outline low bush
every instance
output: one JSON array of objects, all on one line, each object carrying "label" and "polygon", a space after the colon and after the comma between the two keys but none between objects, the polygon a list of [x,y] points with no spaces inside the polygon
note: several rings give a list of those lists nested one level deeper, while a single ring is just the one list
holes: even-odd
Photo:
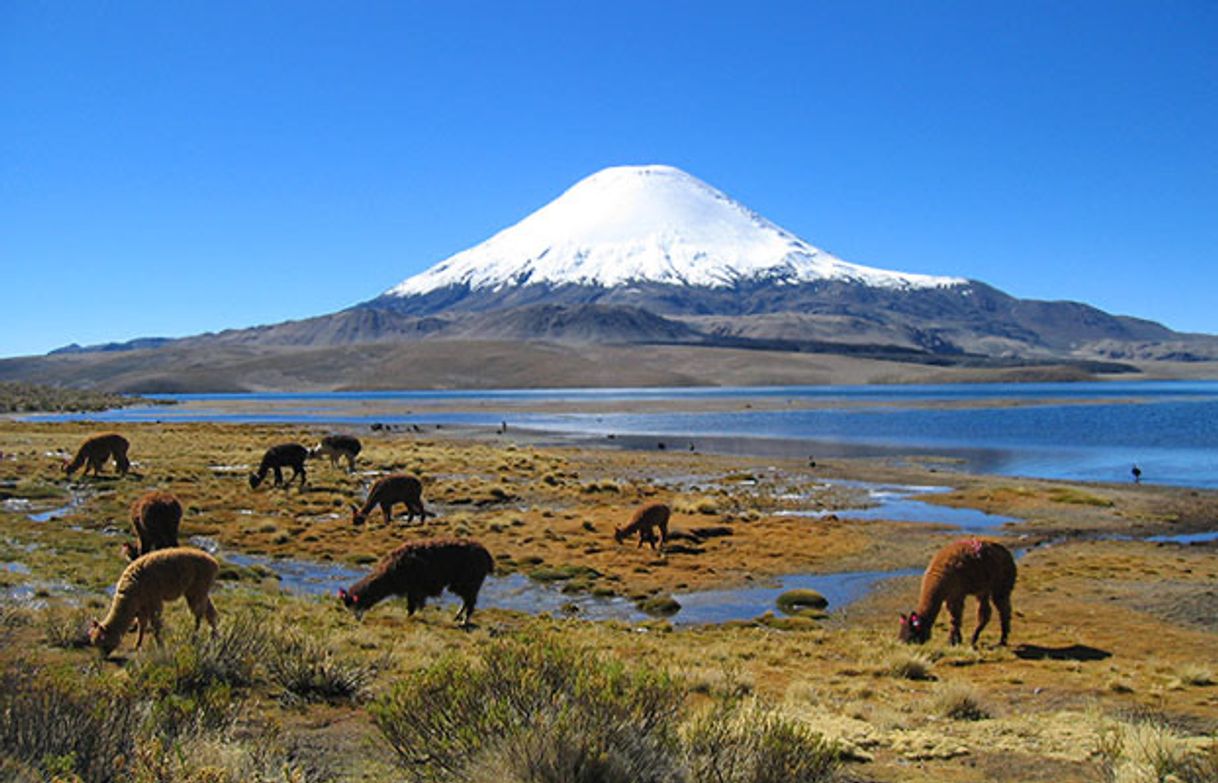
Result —
[{"label": "low bush", "polygon": [[816,783],[833,779],[839,765],[838,749],[806,726],[744,700],[737,688],[724,689],[715,698],[715,705],[682,729],[687,689],[667,675],[629,665],[546,637],[539,640],[511,639],[494,643],[477,661],[451,655],[409,677],[371,705],[370,712],[408,779],[487,783],[603,783],[661,781],[673,783]]},{"label": "low bush", "polygon": [[968,683],[954,682],[945,685],[936,692],[934,700],[934,711],[941,716],[956,720],[964,720],[973,721],[991,718],[991,712],[984,704],[977,689]]},{"label": "low bush", "polygon": [[1202,749],[1180,737],[1172,728],[1160,719],[1149,716],[1136,716],[1130,720],[1100,719],[1096,752],[1101,780],[1105,783],[1123,783],[1127,781],[1173,781],[1177,783],[1212,783],[1218,779],[1218,737],[1212,737],[1208,747]]},{"label": "low bush", "polygon": [[378,668],[376,664],[343,659],[328,645],[307,634],[292,630],[281,630],[277,635],[266,658],[266,666],[271,681],[283,688],[285,701],[339,701],[356,699],[370,683]]},{"label": "low bush", "polygon": [[18,664],[6,669],[0,677],[0,755],[13,770],[23,767],[41,772],[44,778],[76,776],[85,783],[107,783],[118,780],[123,760],[131,755],[136,731],[145,713],[143,706],[128,690],[97,677],[59,676],[44,670]]},{"label": "low bush", "polygon": [[691,783],[820,783],[834,779],[840,766],[840,753],[837,746],[803,724],[757,705],[726,694],[718,697],[712,707],[694,719],[686,729],[686,752]]},{"label": "low bush", "polygon": [[618,781],[671,781],[679,778],[679,758],[676,732],[685,690],[665,674],[633,668],[551,639],[530,642],[516,639],[494,643],[477,662],[451,655],[408,678],[369,708],[377,727],[396,753],[403,771],[414,780],[477,780],[493,769],[499,770],[496,780],[544,783],[611,783]]},{"label": "low bush", "polygon": [[924,653],[914,650],[901,650],[891,654],[884,662],[882,667],[884,671],[892,676],[904,679],[921,681],[935,679],[932,669],[933,665],[931,659]]}]

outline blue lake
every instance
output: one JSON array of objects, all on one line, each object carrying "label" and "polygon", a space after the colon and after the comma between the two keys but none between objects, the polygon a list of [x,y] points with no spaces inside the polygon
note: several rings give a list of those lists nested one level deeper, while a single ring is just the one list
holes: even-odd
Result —
[{"label": "blue lake", "polygon": [[[1077,480],[1129,481],[1136,462],[1146,482],[1218,488],[1218,382],[1143,382],[905,386],[808,387],[359,392],[280,394],[166,395],[187,405],[132,408],[87,415],[30,417],[38,420],[312,422],[351,427],[372,424],[497,426],[504,420],[512,427],[613,441],[623,446],[678,449],[799,456],[920,455],[959,458],[967,471]],[[632,413],[608,410],[631,402],[668,401],[676,411]],[[580,403],[579,413],[525,412],[513,406],[533,403]],[[366,403],[395,403],[402,413],[366,413]],[[715,411],[693,411],[705,400],[740,402]],[[428,404],[444,403],[446,410],[427,411]],[[748,400],[767,400],[753,410]],[[601,413],[592,409],[599,401],[607,407]],[[776,400],[791,407],[774,410]],[[691,410],[679,410],[685,400]]]}]

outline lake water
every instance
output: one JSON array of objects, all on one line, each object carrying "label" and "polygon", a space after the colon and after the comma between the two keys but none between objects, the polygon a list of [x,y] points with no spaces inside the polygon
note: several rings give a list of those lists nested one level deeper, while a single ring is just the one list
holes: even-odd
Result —
[{"label": "lake water", "polygon": [[[372,424],[497,426],[506,420],[510,427],[602,439],[625,446],[678,449],[828,457],[850,455],[921,455],[959,458],[968,471],[1076,480],[1130,481],[1132,465],[1139,464],[1146,482],[1218,488],[1218,382],[1144,382],[820,387],[361,392],[282,394],[166,395],[189,405],[122,409],[98,414],[30,417],[40,420],[294,422],[317,422],[349,427]],[[577,413],[541,413],[516,410],[521,403],[580,403],[586,409]],[[676,411],[631,413],[608,410],[633,402],[668,401]],[[390,414],[367,413],[367,404],[417,405],[421,410]],[[698,412],[699,402],[717,400],[720,410]],[[427,404],[445,403],[446,411],[426,411]],[[587,411],[596,402],[605,403],[605,412]],[[748,401],[767,401],[753,410]]]}]

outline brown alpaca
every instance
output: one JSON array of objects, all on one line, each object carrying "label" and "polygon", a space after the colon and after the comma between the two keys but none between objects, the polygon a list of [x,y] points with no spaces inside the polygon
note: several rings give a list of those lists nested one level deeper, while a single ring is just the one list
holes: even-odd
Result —
[{"label": "brown alpaca", "polygon": [[282,467],[292,467],[293,474],[286,483],[287,487],[299,476],[301,489],[304,490],[307,480],[305,462],[309,454],[308,449],[298,443],[285,443],[273,446],[266,451],[261,461],[258,471],[250,474],[249,479],[250,487],[255,490],[265,478],[269,470],[274,472],[274,487],[284,485],[282,473]]},{"label": "brown alpaca", "polygon": [[420,522],[425,522],[427,515],[421,500],[421,482],[415,477],[403,474],[392,474],[378,479],[371,487],[367,500],[361,508],[353,507],[352,522],[356,525],[363,524],[372,509],[379,505],[386,525],[392,520],[392,506],[397,503],[405,503],[408,513],[407,522],[411,522],[416,514],[420,517]]},{"label": "brown alpaca", "polygon": [[907,616],[902,613],[899,637],[902,642],[923,643],[928,640],[941,605],[946,603],[951,621],[949,641],[953,646],[962,640],[961,625],[965,596],[976,595],[979,601],[976,627],[970,643],[975,647],[980,634],[991,617],[990,601],[998,609],[1001,626],[1000,645],[1006,645],[1010,631],[1011,611],[1010,596],[1016,582],[1016,565],[1010,551],[1000,544],[974,538],[954,542],[944,547],[933,557],[924,574],[918,608]]},{"label": "brown alpaca", "polygon": [[378,602],[392,595],[403,595],[407,598],[409,615],[423,608],[428,597],[439,597],[446,587],[464,602],[454,618],[466,626],[470,624],[478,593],[485,578],[493,569],[493,557],[480,543],[466,539],[434,539],[407,543],[397,548],[379,562],[373,572],[347,590],[339,590],[338,594],[344,605],[360,616]]},{"label": "brown alpaca", "polygon": [[91,468],[95,476],[100,476],[100,471],[108,459],[113,457],[119,475],[126,475],[131,464],[127,456],[129,441],[118,433],[109,432],[94,435],[85,440],[79,448],[73,460],[64,464],[63,470],[69,477],[84,464],[83,476],[87,476]]},{"label": "brown alpaca", "polygon": [[134,619],[138,626],[137,650],[141,647],[145,632],[150,628],[156,640],[160,642],[162,604],[184,596],[196,622],[196,631],[205,617],[215,633],[217,613],[208,595],[219,569],[217,561],[207,553],[193,548],[180,547],[160,550],[141,556],[127,566],[117,583],[114,598],[107,617],[100,622],[92,621],[88,634],[89,642],[107,656],[117,648]]},{"label": "brown alpaca", "polygon": [[337,468],[339,457],[345,458],[348,465],[348,472],[355,472],[355,459],[362,450],[362,444],[358,439],[352,436],[342,434],[325,436],[309,453],[310,458],[316,458],[322,456],[328,456],[333,468]]},{"label": "brown alpaca", "polygon": [[637,532],[639,536],[639,548],[645,542],[650,544],[651,548],[655,550],[657,539],[653,528],[659,528],[659,541],[661,550],[666,548],[668,537],[668,523],[671,511],[667,505],[660,503],[652,503],[641,507],[634,512],[629,523],[624,527],[615,527],[614,538],[617,543],[622,543],[624,539]]},{"label": "brown alpaca", "polygon": [[175,496],[167,492],[150,491],[136,500],[131,506],[132,529],[138,539],[138,544],[124,543],[122,549],[128,560],[132,560],[156,550],[178,547],[178,536],[182,512],[181,504]]}]

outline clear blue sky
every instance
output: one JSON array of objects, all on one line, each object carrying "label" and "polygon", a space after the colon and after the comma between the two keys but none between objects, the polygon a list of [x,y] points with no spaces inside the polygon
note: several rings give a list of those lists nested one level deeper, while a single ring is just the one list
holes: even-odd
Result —
[{"label": "clear blue sky", "polygon": [[609,164],[669,163],[694,174],[816,245],[858,264],[979,279],[1019,296],[1082,301],[1190,331],[1218,330],[1218,2],[752,2],[160,2],[11,2],[0,4],[0,260],[6,328],[0,330],[0,357],[41,352],[66,344],[183,335],[327,313],[364,300],[520,219],[581,178]]}]

